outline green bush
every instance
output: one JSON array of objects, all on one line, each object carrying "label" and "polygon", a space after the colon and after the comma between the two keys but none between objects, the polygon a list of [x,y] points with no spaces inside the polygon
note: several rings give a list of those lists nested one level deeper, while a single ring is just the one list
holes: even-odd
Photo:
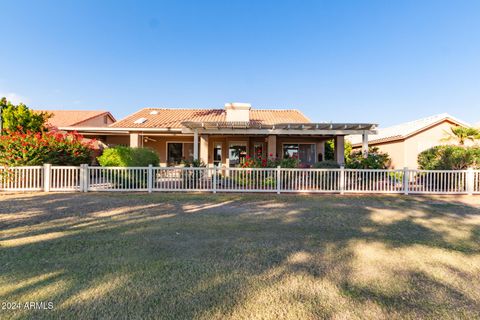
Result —
[{"label": "green bush", "polygon": [[376,147],[370,147],[368,155],[365,159],[361,150],[355,151],[351,153],[348,159],[346,159],[346,168],[357,169],[386,169],[389,167],[391,160],[388,154],[382,152]]},{"label": "green bush", "polygon": [[155,166],[159,164],[159,159],[158,155],[155,150],[148,148],[134,148],[121,146],[117,146],[117,147],[105,149],[100,157],[97,158],[100,165],[103,166],[130,167],[143,167],[147,166],[151,164]]},{"label": "green bush", "polygon": [[25,105],[21,103],[17,105],[15,105],[8,101],[7,101],[5,97],[0,99],[0,105],[2,121],[3,134],[8,136],[9,132],[17,132],[26,133],[47,131],[46,123],[52,115],[45,112],[40,112],[31,110]]},{"label": "green bush", "polygon": [[462,170],[470,167],[480,169],[480,147],[468,147],[449,145],[443,145],[441,146],[436,146],[422,152],[418,156],[417,161],[420,169],[429,170]]},{"label": "green bush", "polygon": [[318,162],[314,164],[314,168],[323,169],[331,169],[340,168],[340,165],[335,161],[331,160],[328,160],[324,161]]}]

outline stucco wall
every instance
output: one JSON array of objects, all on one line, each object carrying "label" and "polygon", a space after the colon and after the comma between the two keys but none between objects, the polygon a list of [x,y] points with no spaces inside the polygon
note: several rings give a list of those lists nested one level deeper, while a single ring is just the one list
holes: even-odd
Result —
[{"label": "stucco wall", "polygon": [[82,122],[76,125],[76,126],[89,127],[105,127],[113,123],[113,120],[109,117],[107,115],[107,123],[104,122],[104,115],[100,115],[100,116],[95,117]]},{"label": "stucco wall", "polygon": [[[434,146],[448,144],[454,144],[456,140],[444,141],[454,124],[448,121],[445,121],[438,124],[409,137],[405,140],[376,144],[374,143],[369,145],[378,147],[381,151],[389,154],[392,160],[391,168],[399,169],[406,167],[417,170],[418,166],[417,162],[418,154]],[[361,148],[359,147],[355,147],[355,151]]]},{"label": "stucco wall", "polygon": [[[388,154],[391,159],[390,168],[395,169],[402,169],[405,165],[405,145],[404,141],[396,141],[398,142],[393,142],[382,144],[375,144],[374,146],[379,148],[380,151]],[[356,148],[354,149],[358,150],[361,148]]]},{"label": "stucco wall", "polygon": [[447,137],[449,132],[451,132],[451,127],[455,125],[451,123],[446,121],[435,126],[421,132],[405,140],[405,166],[414,169],[418,167],[417,160],[419,153],[430,148],[439,145],[452,144],[456,142],[454,140],[450,141],[442,141]]}]

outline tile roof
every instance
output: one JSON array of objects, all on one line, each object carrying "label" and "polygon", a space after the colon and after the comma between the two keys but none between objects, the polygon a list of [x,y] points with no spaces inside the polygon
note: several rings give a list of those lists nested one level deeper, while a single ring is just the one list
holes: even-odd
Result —
[{"label": "tile roof", "polygon": [[115,120],[112,115],[108,111],[100,110],[33,110],[39,112],[46,112],[54,115],[48,120],[49,124],[56,127],[63,127],[74,126],[78,125],[87,120],[100,116],[107,114]]},{"label": "tile roof", "polygon": [[[443,121],[449,121],[460,125],[469,127],[469,124],[446,113],[440,114],[420,119],[385,128],[378,128],[378,134],[368,136],[369,143],[376,143],[392,141],[404,139],[418,132]],[[351,135],[346,138],[354,145],[361,144],[362,142],[362,135]]]},{"label": "tile roof", "polygon": [[[110,127],[121,128],[183,128],[182,122],[226,122],[226,113],[224,109],[173,109],[151,108],[146,108],[138,111],[115,123],[110,125]],[[311,121],[298,110],[250,109],[250,122],[265,124],[292,123],[307,123]],[[146,118],[145,122],[137,121],[142,118]]]}]

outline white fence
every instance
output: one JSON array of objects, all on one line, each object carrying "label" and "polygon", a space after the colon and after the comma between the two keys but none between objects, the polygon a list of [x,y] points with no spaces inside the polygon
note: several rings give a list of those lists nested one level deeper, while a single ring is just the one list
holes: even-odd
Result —
[{"label": "white fence", "polygon": [[224,192],[320,193],[392,193],[415,194],[480,194],[480,170],[457,170],[433,171],[404,169],[400,170],[332,169],[249,168],[227,168],[223,167],[207,168],[150,167],[91,167],[87,165],[75,166],[58,166],[44,165],[44,166],[0,168],[0,191],[85,191],[187,191]]}]

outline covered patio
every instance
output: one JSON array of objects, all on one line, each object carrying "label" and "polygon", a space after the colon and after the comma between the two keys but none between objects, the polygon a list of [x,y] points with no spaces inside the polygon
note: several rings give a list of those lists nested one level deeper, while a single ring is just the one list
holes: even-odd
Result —
[{"label": "covered patio", "polygon": [[340,165],[344,164],[345,136],[351,134],[361,134],[363,138],[363,153],[366,158],[368,154],[368,135],[375,133],[376,124],[358,123],[283,123],[272,125],[267,125],[253,122],[184,122],[182,133],[187,134],[193,134],[193,158],[198,159],[207,164],[234,166],[242,161],[241,156],[244,155],[280,158],[295,156],[299,158],[301,162],[311,164],[325,160],[325,142],[333,138],[335,147],[334,158]]}]

